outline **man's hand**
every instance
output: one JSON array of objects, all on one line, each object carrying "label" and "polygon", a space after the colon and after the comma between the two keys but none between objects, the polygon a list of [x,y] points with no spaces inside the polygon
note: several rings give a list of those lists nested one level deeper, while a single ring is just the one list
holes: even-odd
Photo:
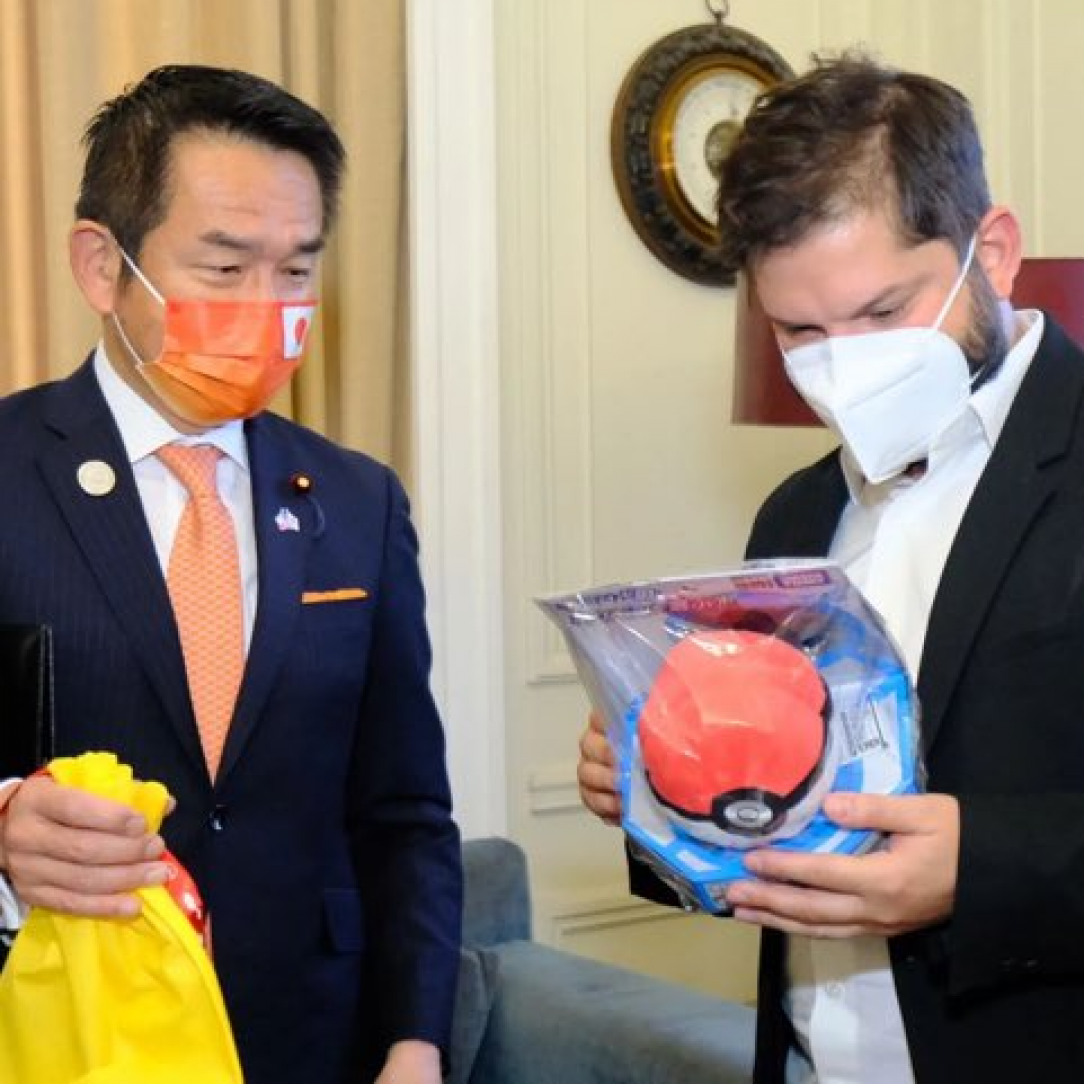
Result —
[{"label": "man's hand", "polygon": [[621,804],[617,790],[616,765],[614,753],[605,731],[605,724],[597,713],[592,712],[580,742],[580,759],[577,770],[577,774],[581,799],[586,807],[606,823],[616,825],[620,822]]},{"label": "man's hand", "polygon": [[441,1084],[442,1077],[439,1050],[434,1044],[418,1040],[404,1040],[391,1045],[384,1067],[374,1084]]},{"label": "man's hand", "polygon": [[827,796],[825,814],[843,827],[878,829],[889,833],[884,849],[859,857],[805,854],[778,850],[761,850],[747,856],[746,867],[764,881],[741,881],[730,887],[727,897],[738,920],[814,937],[837,938],[865,935],[887,937],[938,923],[951,915],[954,906],[959,846],[959,807],[954,797],[934,794],[892,796],[838,793]]},{"label": "man's hand", "polygon": [[130,917],[139,913],[140,904],[133,892],[143,886],[165,882],[167,867],[159,860],[165,848],[161,837],[149,834],[144,819],[130,807],[60,784],[46,777],[34,777],[18,785],[0,818],[0,869],[7,873],[21,901],[61,912],[96,917]]}]

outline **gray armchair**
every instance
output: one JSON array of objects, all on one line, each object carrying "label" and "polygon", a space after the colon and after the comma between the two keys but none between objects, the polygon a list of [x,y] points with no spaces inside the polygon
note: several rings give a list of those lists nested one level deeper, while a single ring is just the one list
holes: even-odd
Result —
[{"label": "gray armchair", "polygon": [[464,940],[453,1040],[451,1084],[746,1084],[751,1078],[755,1013],[747,1007],[723,1001],[640,974],[603,964],[531,941],[531,911],[526,861],[520,848],[508,840],[494,838],[464,843],[465,897]]}]

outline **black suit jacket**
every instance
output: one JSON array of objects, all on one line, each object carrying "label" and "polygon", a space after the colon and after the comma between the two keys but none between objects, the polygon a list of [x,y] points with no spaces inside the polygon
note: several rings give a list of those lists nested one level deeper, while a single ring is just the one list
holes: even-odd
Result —
[{"label": "black suit jacket", "polygon": [[[167,844],[197,880],[213,919],[215,958],[248,1084],[307,1084],[364,1080],[391,1041],[411,1036],[446,1045],[456,972],[461,888],[458,837],[451,815],[442,730],[428,687],[429,651],[413,533],[404,494],[390,470],[268,413],[247,423],[259,572],[258,609],[247,666],[217,780],[211,785],[202,755],[169,597],[119,434],[88,363],[70,379],[12,396],[0,404],[0,622],[47,622],[54,635],[56,743],[59,755],[106,748],[132,764],[138,776],[165,782],[178,803],[164,830]],[[91,460],[106,461],[116,474],[116,487],[102,497],[86,493],[76,480],[79,465]],[[362,598],[306,603],[304,594],[362,588]],[[289,479],[297,471],[313,479],[312,499],[295,493]],[[296,518],[299,530],[280,529],[282,508]]]},{"label": "black suit jacket", "polygon": [[[933,605],[918,680],[929,791],[954,794],[960,802],[962,836],[955,910],[949,923],[891,940],[890,956],[918,1084],[1042,1080],[1046,1084],[1077,1084],[1084,1079],[1084,423],[1084,354],[1048,319],[1045,334],[953,542]],[[825,555],[848,496],[837,453],[786,480],[761,508],[749,539],[749,557]],[[784,938],[767,930],[762,937],[756,1083],[780,1084],[791,1031],[781,1006]],[[657,899],[662,894],[637,870],[633,884]]]}]

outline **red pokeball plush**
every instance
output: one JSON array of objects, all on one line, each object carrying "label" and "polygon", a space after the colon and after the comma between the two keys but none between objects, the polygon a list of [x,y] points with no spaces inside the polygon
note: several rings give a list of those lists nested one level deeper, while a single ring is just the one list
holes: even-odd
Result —
[{"label": "red pokeball plush", "polygon": [[734,629],[699,631],[682,638],[665,656],[638,719],[638,735],[646,780],[657,799],[680,817],[691,835],[719,842],[717,830],[762,843],[779,831],[789,813],[802,803],[823,773],[828,751],[829,698],[825,683],[811,659],[799,649],[772,635]]}]

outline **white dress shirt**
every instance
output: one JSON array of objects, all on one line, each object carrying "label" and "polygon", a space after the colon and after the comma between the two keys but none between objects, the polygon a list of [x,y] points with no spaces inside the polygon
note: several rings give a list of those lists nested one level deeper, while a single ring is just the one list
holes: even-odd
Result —
[{"label": "white dress shirt", "polygon": [[257,601],[257,565],[252,493],[247,449],[242,421],[231,422],[195,436],[180,433],[118,375],[106,354],[100,343],[94,358],[95,375],[117,425],[132,469],[160,565],[165,576],[172,545],[188,495],[182,484],[155,454],[169,443],[214,445],[224,453],[217,466],[217,483],[220,496],[233,519],[238,546],[244,598],[243,603],[246,653],[251,640]]},{"label": "white dress shirt", "polygon": [[[955,535],[1042,336],[1044,322],[1041,312],[1018,312],[1016,341],[995,378],[974,393],[966,410],[932,448],[922,476],[898,476],[879,485],[869,485],[845,455],[843,465],[851,497],[829,551],[882,616],[912,675],[917,674],[933,599]],[[913,1084],[914,1078],[885,939],[869,937],[835,940],[790,936],[787,943],[788,990],[785,1005],[801,1046],[788,1063],[788,1080],[795,1084],[818,1080],[819,1084]]]},{"label": "white dress shirt", "polygon": [[[93,359],[94,372],[118,428],[132,470],[162,571],[165,577],[171,548],[188,495],[182,484],[154,453],[169,443],[214,445],[224,453],[217,466],[218,492],[231,515],[237,537],[243,593],[243,610],[246,654],[250,645],[257,604],[257,561],[252,492],[248,456],[242,422],[233,422],[194,436],[180,433],[119,377],[100,342]],[[25,917],[25,909],[13,894],[5,878],[0,875],[0,930],[18,929]],[[0,790],[15,783],[17,779],[0,783]]]}]

